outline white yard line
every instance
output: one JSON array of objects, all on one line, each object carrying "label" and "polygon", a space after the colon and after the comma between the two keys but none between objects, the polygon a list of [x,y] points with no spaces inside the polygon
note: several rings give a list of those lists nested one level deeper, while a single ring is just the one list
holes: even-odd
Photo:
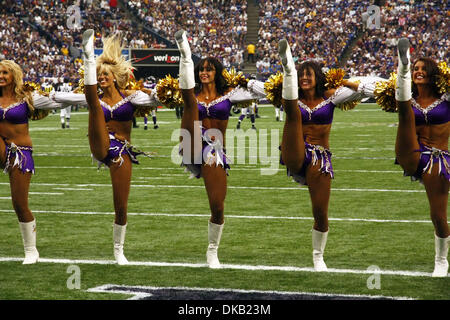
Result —
[{"label": "white yard line", "polygon": [[[382,192],[405,193],[424,193],[425,190],[397,189],[380,189],[358,188],[331,188],[331,191],[358,192]],[[294,187],[272,187],[264,186],[260,187],[244,186],[227,186],[228,189],[260,190],[289,190],[308,191],[308,189],[297,185]],[[131,187],[134,188],[167,188],[171,189],[176,188],[200,189],[204,189],[204,185],[166,185],[144,184],[146,185],[138,184],[132,184]],[[111,187],[111,184],[67,184],[45,183],[32,183],[33,186],[60,187],[74,187],[78,188],[80,187],[84,188],[89,187]],[[4,183],[0,183],[0,185],[9,185],[9,183],[5,182]]]},{"label": "white yard line", "polygon": [[[355,274],[375,274],[397,276],[420,277],[431,277],[431,273],[414,271],[388,270],[379,270],[375,271],[371,270],[345,269],[328,268],[328,273]],[[222,269],[244,270],[251,271],[274,271],[297,272],[317,272],[311,267],[281,266],[251,265],[222,264]],[[129,261],[128,266],[164,267],[200,268],[207,268],[207,264],[203,263],[162,262],[143,261]],[[116,261],[112,260],[98,260],[76,259],[46,258],[39,258],[39,263],[72,264],[88,264],[109,265],[116,264]],[[23,258],[15,257],[0,257],[0,262],[19,262],[23,261]]]},{"label": "white yard line", "polygon": [[[385,223],[421,223],[430,224],[431,220],[404,220],[382,219],[347,218],[334,218],[330,217],[328,220],[332,221],[349,222],[362,222]],[[226,218],[239,219],[282,220],[313,220],[313,217],[303,217],[279,216],[241,215],[226,214]],[[129,212],[126,214],[133,216],[151,216],[174,217],[210,217],[210,214],[198,214],[194,213],[190,214],[184,213],[166,213],[144,212]],[[57,214],[102,215],[114,215],[114,212],[79,211],[45,210],[33,210],[34,213],[49,214]],[[9,209],[0,209],[0,213],[14,213],[14,210]]]}]

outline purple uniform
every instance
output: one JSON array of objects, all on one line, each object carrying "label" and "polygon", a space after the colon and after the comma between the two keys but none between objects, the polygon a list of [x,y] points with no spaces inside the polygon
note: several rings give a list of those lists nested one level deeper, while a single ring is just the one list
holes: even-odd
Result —
[{"label": "purple uniform", "polygon": [[[450,182],[450,155],[448,150],[442,150],[419,143],[420,148],[415,151],[421,154],[417,171],[411,176],[411,180],[415,181],[417,180],[422,181],[422,175],[425,173],[430,173],[434,165],[438,165],[439,170],[439,174],[444,176]],[[445,99],[448,99],[448,94],[446,94],[425,109],[423,109],[413,98],[411,102],[415,117],[415,122],[416,126],[427,125],[434,125],[446,123],[450,120],[450,102]]]},{"label": "purple uniform", "polygon": [[[6,147],[6,160],[4,172],[7,172],[14,167],[17,166],[23,173],[28,172],[35,173],[34,161],[32,155],[32,146],[18,146],[13,143],[8,144],[3,136]],[[0,121],[7,121],[13,124],[24,124],[28,123],[30,113],[27,102],[22,101],[11,105],[6,108],[0,108]]]},{"label": "purple uniform", "polygon": [[[207,118],[223,120],[228,120],[232,106],[231,97],[237,93],[241,88],[237,87],[225,95],[207,104],[203,102],[198,102],[199,121]],[[202,127],[202,164],[207,164],[211,165],[215,163],[222,166],[227,173],[230,167],[225,152],[225,150],[219,141],[213,141],[204,133],[208,130]],[[201,164],[188,164],[182,163],[182,166],[184,166],[192,173],[194,177],[199,178],[201,177]],[[183,152],[180,148],[180,154]]]},{"label": "purple uniform", "polygon": [[[334,178],[334,172],[332,166],[331,159],[332,153],[327,149],[319,145],[311,145],[305,141],[305,158],[301,169],[297,172],[292,172],[287,168],[287,175],[292,176],[295,181],[303,185],[307,185],[306,174],[307,167],[311,164],[315,165],[320,159],[320,171],[325,174],[329,174],[331,178]],[[315,107],[311,109],[299,100],[299,107],[302,117],[302,124],[328,124],[332,123],[334,111],[336,105],[333,102],[332,96],[331,98],[326,99]],[[280,156],[280,163],[284,165],[283,161]]]},{"label": "purple uniform", "polygon": [[30,114],[30,112],[28,106],[26,102],[22,101],[22,102],[15,103],[11,105],[6,108],[0,108],[0,121],[6,120],[7,121],[13,124],[23,124],[28,123],[28,118]]},{"label": "purple uniform", "polygon": [[[132,162],[133,163],[138,164],[137,155],[145,153],[141,152],[133,151],[133,146],[128,141],[117,139],[114,132],[109,132],[110,144],[107,156],[103,159],[98,161],[108,166],[113,162],[119,162],[119,167],[123,162],[122,154],[128,154]],[[100,99],[100,103],[105,117],[105,122],[108,122],[112,120],[119,121],[132,121],[135,107],[130,100],[138,93],[135,93],[127,97],[119,92],[123,99],[113,106],[111,106]]]}]

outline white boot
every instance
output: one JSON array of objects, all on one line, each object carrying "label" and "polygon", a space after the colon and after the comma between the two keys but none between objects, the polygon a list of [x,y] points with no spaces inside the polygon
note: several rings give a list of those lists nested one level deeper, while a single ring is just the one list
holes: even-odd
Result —
[{"label": "white boot", "polygon": [[37,262],[39,258],[39,254],[36,248],[36,222],[34,219],[33,221],[24,223],[25,222],[19,222],[20,230],[22,235],[25,255],[25,260],[24,258],[23,264],[33,264]]},{"label": "white boot", "polygon": [[284,73],[283,74],[282,98],[288,100],[294,100],[298,99],[298,82],[297,71],[292,56],[290,47],[287,40],[283,39],[278,42],[278,49],[281,60]]},{"label": "white boot", "polygon": [[94,53],[94,29],[88,29],[83,33],[82,40],[82,44],[84,60],[84,85],[93,85],[97,84],[96,63]]},{"label": "white boot", "polygon": [[410,59],[409,47],[410,47],[408,38],[401,38],[398,42],[397,46],[398,52],[398,71],[396,87],[395,97],[397,101],[408,101],[412,98],[411,85]]},{"label": "white boot", "polygon": [[179,69],[179,85],[180,89],[191,89],[195,87],[194,64],[191,56],[191,52],[187,38],[185,30],[180,30],[175,33],[176,42],[181,54]]},{"label": "white boot", "polygon": [[450,237],[445,238],[441,238],[435,235],[435,267],[431,277],[446,277],[448,272],[449,264],[447,258],[448,254]]},{"label": "white boot", "polygon": [[313,228],[312,233],[313,258],[314,267],[315,271],[328,271],[328,270],[323,258],[324,251],[326,244],[327,240],[328,232],[321,232],[314,229]]},{"label": "white boot", "polygon": [[128,261],[124,255],[123,250],[124,243],[125,239],[126,229],[127,225],[119,225],[114,223],[113,229],[114,251],[114,256],[116,260],[119,265],[124,265],[128,264]]},{"label": "white boot", "polygon": [[209,221],[208,228],[208,239],[209,243],[206,255],[207,259],[207,264],[208,264],[210,268],[216,269],[221,267],[220,263],[218,259],[217,253],[221,237],[224,224],[220,225],[213,223]]}]

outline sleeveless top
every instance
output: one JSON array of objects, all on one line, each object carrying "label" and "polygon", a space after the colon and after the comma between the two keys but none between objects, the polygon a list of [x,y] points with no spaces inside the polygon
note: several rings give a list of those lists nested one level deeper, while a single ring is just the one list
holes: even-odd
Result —
[{"label": "sleeveless top", "polygon": [[132,121],[135,108],[130,101],[135,94],[133,94],[127,97],[120,92],[119,93],[123,99],[117,103],[113,106],[111,106],[105,102],[101,100],[100,101],[101,106],[104,114],[105,120],[107,123],[111,120],[122,121]]},{"label": "sleeveless top", "polygon": [[28,123],[29,110],[28,105],[25,101],[21,101],[10,105],[6,108],[4,108],[0,107],[0,121],[6,120],[7,121],[13,124],[23,124]]},{"label": "sleeveless top", "polygon": [[301,112],[302,118],[302,124],[328,124],[332,123],[335,105],[331,100],[331,97],[327,99],[324,97],[325,100],[318,104],[318,105],[311,109],[305,104],[299,100],[298,101],[299,108]]},{"label": "sleeveless top", "polygon": [[445,100],[444,95],[426,108],[422,108],[413,98],[412,101],[412,107],[414,112],[416,125],[425,125],[427,124],[432,125],[445,123],[450,120],[450,102]]},{"label": "sleeveless top", "polygon": [[232,101],[229,99],[235,99],[238,94],[239,96],[239,88],[238,86],[225,95],[218,98],[214,100],[208,104],[204,102],[198,102],[199,120],[203,120],[205,118],[209,118],[223,120],[228,120],[232,106]]}]

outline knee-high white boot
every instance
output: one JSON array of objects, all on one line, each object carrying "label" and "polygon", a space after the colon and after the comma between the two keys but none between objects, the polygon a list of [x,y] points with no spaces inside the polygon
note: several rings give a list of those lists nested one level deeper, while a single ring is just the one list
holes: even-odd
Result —
[{"label": "knee-high white boot", "polygon": [[84,85],[93,85],[97,84],[96,63],[94,53],[94,29],[88,29],[83,33],[82,40],[82,44],[84,60]]},{"label": "knee-high white boot", "polygon": [[326,244],[327,240],[328,232],[329,231],[323,232],[318,231],[314,229],[313,228],[312,233],[313,258],[314,267],[315,271],[328,271],[328,270],[323,258],[324,251]]},{"label": "knee-high white boot", "polygon": [[445,238],[441,238],[435,235],[435,265],[434,270],[431,277],[446,277],[448,272],[449,264],[447,258],[448,254],[450,237]]},{"label": "knee-high white boot", "polygon": [[286,39],[281,39],[278,44],[278,49],[282,64],[283,70],[283,79],[282,94],[282,98],[288,100],[294,100],[298,99],[298,82],[297,71],[292,56],[290,47]]},{"label": "knee-high white boot", "polygon": [[25,257],[23,264],[33,264],[37,262],[39,258],[39,254],[36,248],[36,220],[32,220],[34,221],[23,223],[25,222],[19,222],[20,230],[22,235],[23,243],[24,247]]},{"label": "knee-high white boot", "polygon": [[124,265],[128,264],[128,261],[124,255],[123,250],[127,225],[119,225],[114,223],[113,230],[114,252],[114,256],[116,260],[119,265]]},{"label": "knee-high white boot", "polygon": [[216,269],[221,267],[218,257],[217,253],[221,237],[224,224],[220,225],[213,223],[209,221],[208,228],[208,239],[209,243],[206,255],[207,260],[207,264],[208,264],[210,268]]},{"label": "knee-high white boot", "polygon": [[411,85],[410,59],[409,47],[410,49],[409,40],[406,38],[401,38],[398,42],[397,46],[398,52],[398,71],[396,87],[395,97],[397,101],[408,101],[412,98]]},{"label": "knee-high white boot", "polygon": [[195,87],[194,64],[191,56],[191,52],[187,38],[185,30],[180,30],[175,33],[176,42],[181,54],[179,69],[179,85],[180,89],[191,89]]}]

